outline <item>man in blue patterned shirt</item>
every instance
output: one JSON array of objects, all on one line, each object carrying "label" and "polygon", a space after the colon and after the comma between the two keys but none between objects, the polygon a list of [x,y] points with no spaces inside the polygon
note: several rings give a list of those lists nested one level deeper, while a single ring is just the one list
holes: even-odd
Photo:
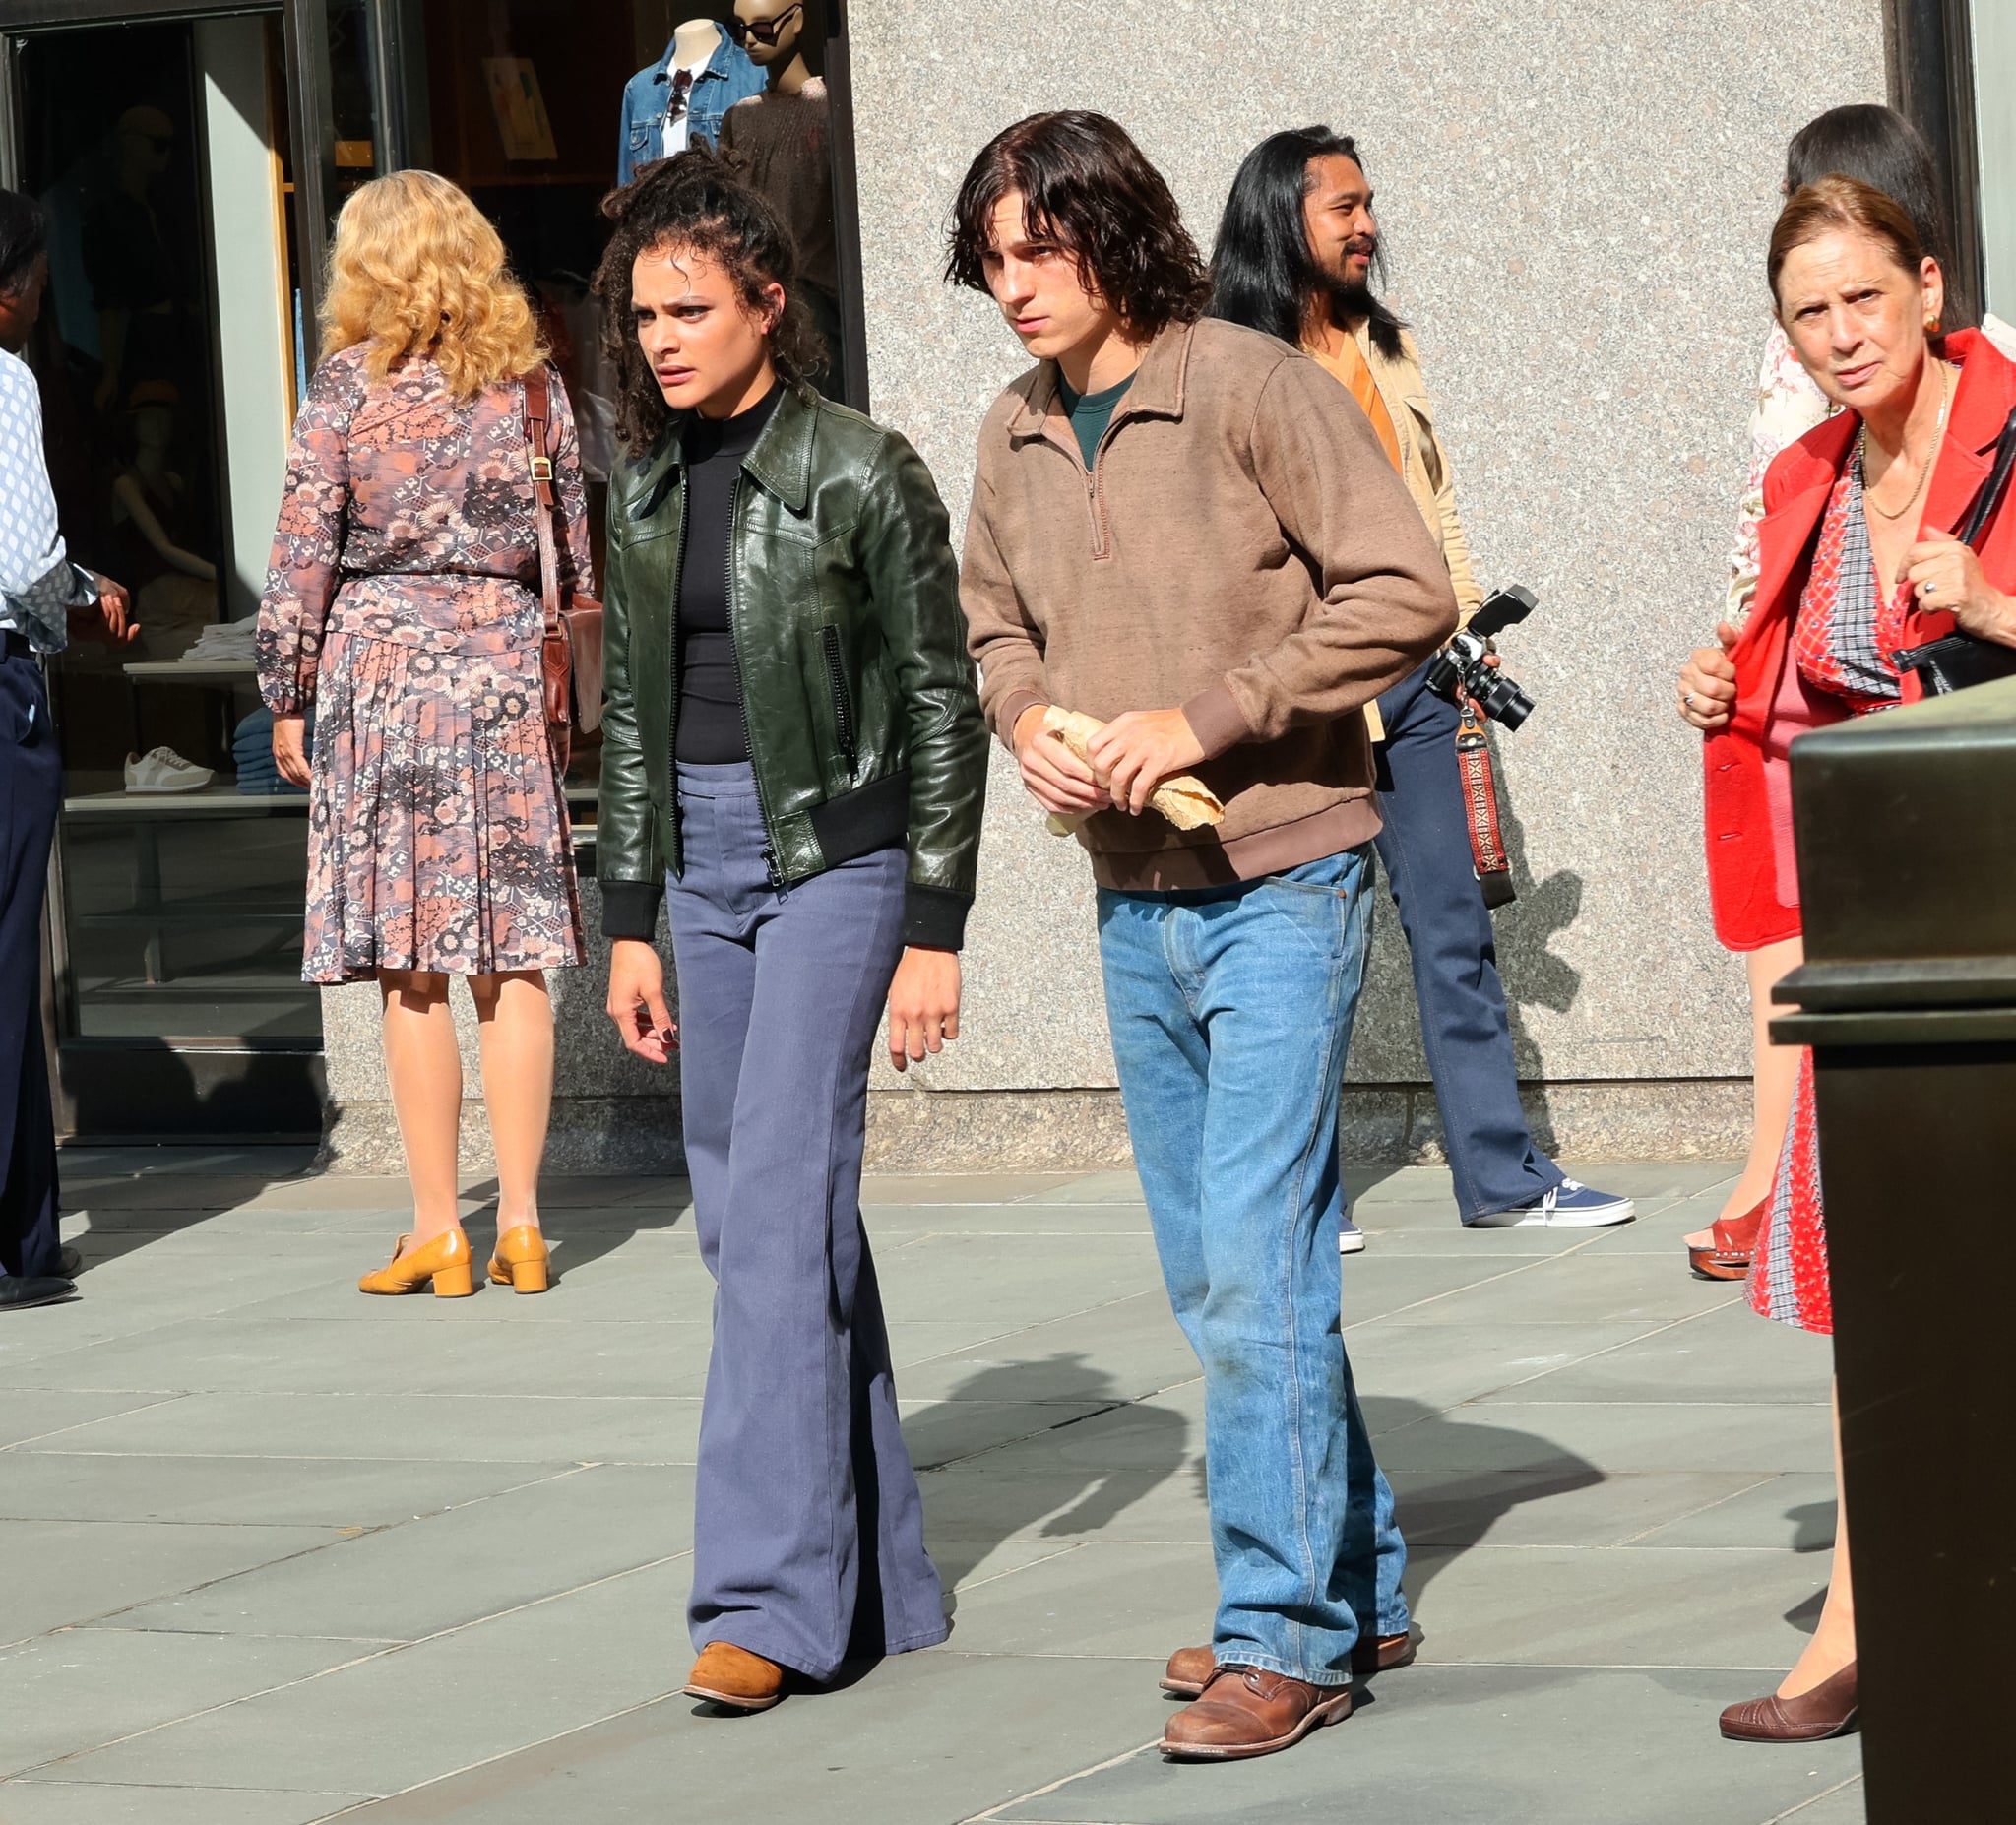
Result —
[{"label": "man in blue patterned shirt", "polygon": [[20,353],[35,324],[47,274],[46,224],[40,208],[29,198],[0,189],[0,1312],[73,1297],[76,1256],[60,1246],[53,1116],[41,1016],[40,972],[42,903],[61,791],[61,770],[38,655],[62,651],[74,616],[99,618],[114,641],[132,638],[125,590],[71,563],[62,538],[44,452],[39,390]]}]

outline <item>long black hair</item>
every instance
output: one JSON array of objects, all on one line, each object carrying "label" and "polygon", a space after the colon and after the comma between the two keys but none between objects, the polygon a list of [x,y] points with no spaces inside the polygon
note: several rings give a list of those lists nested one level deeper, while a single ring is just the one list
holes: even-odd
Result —
[{"label": "long black hair", "polygon": [[767,336],[778,373],[804,394],[811,378],[827,364],[827,350],[799,291],[799,264],[793,237],[768,200],[735,177],[719,155],[696,146],[657,164],[603,200],[602,210],[615,230],[594,279],[594,288],[601,306],[603,347],[617,373],[617,431],[633,456],[642,457],[656,441],[671,415],[636,334],[632,303],[632,272],[638,256],[666,248],[690,250],[714,260],[727,274],[750,312],[766,310],[765,287],[775,283],[786,291],[786,306]]},{"label": "long black hair", "polygon": [[43,210],[31,196],[0,188],[0,296],[14,295],[25,287],[36,262],[47,249],[47,222]]},{"label": "long black hair", "polygon": [[[1342,297],[1351,315],[1367,317],[1372,342],[1389,358],[1401,355],[1403,322],[1367,288],[1344,287],[1318,265],[1309,248],[1304,212],[1313,161],[1328,157],[1344,157],[1365,168],[1355,141],[1320,124],[1271,135],[1248,154],[1238,169],[1221,220],[1211,266],[1214,292],[1209,314],[1254,328],[1294,346],[1300,343],[1312,301]],[[1383,283],[1384,267],[1377,255],[1373,266]]]},{"label": "long black hair", "polygon": [[984,258],[991,246],[994,209],[1012,192],[1022,196],[1027,230],[1061,247],[1078,261],[1082,280],[1136,335],[1151,336],[1203,315],[1210,292],[1209,277],[1167,183],[1122,127],[1104,115],[1083,109],[1032,114],[1004,130],[977,155],[963,180],[954,208],[945,279],[955,284],[985,292]]},{"label": "long black hair", "polygon": [[1792,139],[1788,150],[1786,188],[1789,197],[1832,174],[1850,177],[1892,198],[1911,219],[1924,252],[1945,264],[1951,245],[1941,188],[1930,148],[1917,127],[1888,106],[1865,103],[1836,107],[1814,118]]}]

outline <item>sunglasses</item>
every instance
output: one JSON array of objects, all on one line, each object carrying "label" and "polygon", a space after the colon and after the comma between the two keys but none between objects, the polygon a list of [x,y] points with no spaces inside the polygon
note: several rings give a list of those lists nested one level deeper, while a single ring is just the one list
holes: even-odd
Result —
[{"label": "sunglasses", "polygon": [[725,22],[725,28],[738,43],[756,42],[769,47],[777,46],[788,20],[794,14],[803,14],[802,3],[792,5],[771,21],[745,22],[737,17]]}]

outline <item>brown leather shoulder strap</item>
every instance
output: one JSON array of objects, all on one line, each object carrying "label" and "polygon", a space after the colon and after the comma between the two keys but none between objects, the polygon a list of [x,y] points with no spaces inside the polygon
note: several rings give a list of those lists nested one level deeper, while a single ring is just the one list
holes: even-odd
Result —
[{"label": "brown leather shoulder strap", "polygon": [[562,608],[555,525],[557,499],[548,441],[550,402],[546,370],[543,364],[523,379],[528,458],[534,488],[534,508],[540,558],[540,583],[545,625],[549,635],[557,633]]}]

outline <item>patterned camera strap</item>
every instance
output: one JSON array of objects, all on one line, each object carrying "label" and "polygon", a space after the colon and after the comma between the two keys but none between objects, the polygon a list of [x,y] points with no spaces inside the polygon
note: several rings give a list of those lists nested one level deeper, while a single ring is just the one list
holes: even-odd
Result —
[{"label": "patterned camera strap", "polygon": [[1495,909],[1511,903],[1516,897],[1509,858],[1501,833],[1498,789],[1484,721],[1471,698],[1462,698],[1456,749],[1466,814],[1476,870],[1487,908]]}]

